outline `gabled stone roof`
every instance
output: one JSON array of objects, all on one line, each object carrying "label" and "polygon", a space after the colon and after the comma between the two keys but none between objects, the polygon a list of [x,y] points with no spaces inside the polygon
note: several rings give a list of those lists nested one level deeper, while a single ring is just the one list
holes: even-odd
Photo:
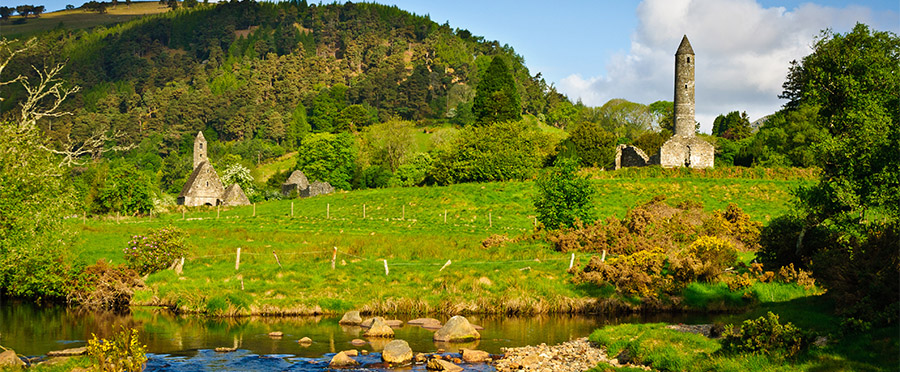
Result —
[{"label": "gabled stone roof", "polygon": [[235,183],[226,188],[224,193],[222,197],[222,201],[223,205],[229,206],[244,205],[250,205],[250,202],[239,184]]},{"label": "gabled stone roof", "polygon": [[675,55],[688,54],[694,55],[694,52],[688,39],[686,35],[684,35],[680,45]]},{"label": "gabled stone roof", "polygon": [[[199,164],[193,171],[187,180],[181,192],[178,197],[181,198],[189,196],[209,196],[207,195],[198,195],[201,190],[207,190],[211,188],[214,190],[219,190],[217,196],[221,196],[224,191],[224,189],[219,178],[212,165],[207,160]],[[199,185],[194,185],[203,180],[214,183],[208,187]],[[211,177],[202,177],[205,175],[211,173]]]}]

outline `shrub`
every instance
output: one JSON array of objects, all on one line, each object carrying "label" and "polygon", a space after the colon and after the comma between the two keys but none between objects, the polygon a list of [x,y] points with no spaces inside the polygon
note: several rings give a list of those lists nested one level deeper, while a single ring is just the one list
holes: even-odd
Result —
[{"label": "shrub", "polygon": [[754,320],[752,319],[744,321],[740,327],[727,326],[722,341],[723,351],[727,352],[781,355],[790,358],[795,356],[808,347],[810,337],[791,323],[779,324],[779,316],[769,311],[766,316]]},{"label": "shrub", "polygon": [[100,371],[120,372],[121,371],[133,372],[142,371],[147,360],[146,353],[146,346],[141,344],[138,339],[138,331],[135,329],[130,329],[123,327],[121,332],[114,334],[111,340],[99,339],[94,334],[92,339],[88,341],[87,352],[91,359]]},{"label": "shrub", "polygon": [[576,281],[586,281],[601,286],[607,283],[613,284],[620,293],[628,295],[651,296],[658,288],[666,288],[670,279],[661,275],[666,260],[666,256],[662,249],[657,248],[652,250],[642,250],[629,255],[620,256],[609,259],[605,262],[596,256],[592,257],[583,271],[576,274]]},{"label": "shrub", "polygon": [[184,241],[185,235],[182,231],[174,227],[170,226],[155,230],[146,236],[138,235],[133,236],[128,246],[124,251],[126,261],[129,268],[136,271],[141,275],[151,274],[165,269],[173,264],[174,260],[184,257],[187,251]]},{"label": "shrub", "polygon": [[726,240],[712,236],[702,236],[695,241],[686,249],[686,255],[696,258],[699,264],[695,269],[697,277],[707,281],[711,281],[717,278],[723,273],[725,269],[733,265],[737,259],[737,252],[731,243]]},{"label": "shrub", "polygon": [[537,179],[538,195],[534,202],[538,220],[548,228],[553,229],[561,227],[571,227],[575,225],[576,219],[590,224],[596,220],[596,215],[592,201],[596,192],[589,180],[576,174],[577,168],[574,160],[566,158],[560,158],[549,172],[544,174]]},{"label": "shrub", "polygon": [[121,266],[113,266],[104,260],[98,260],[96,264],[87,267],[77,276],[73,277],[72,289],[67,301],[90,307],[113,308],[123,308],[129,305],[134,292],[134,287],[140,284],[138,276],[134,270]]}]

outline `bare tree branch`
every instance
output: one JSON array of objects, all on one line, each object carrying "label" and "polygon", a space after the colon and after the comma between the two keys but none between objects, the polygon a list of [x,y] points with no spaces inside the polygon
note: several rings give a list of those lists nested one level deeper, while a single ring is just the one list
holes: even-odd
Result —
[{"label": "bare tree branch", "polygon": [[82,165],[87,162],[81,159],[86,155],[91,155],[91,158],[98,157],[104,153],[112,151],[116,152],[121,151],[126,151],[135,148],[137,144],[132,144],[123,146],[119,145],[115,145],[107,148],[105,146],[107,142],[116,140],[123,137],[125,133],[121,131],[116,131],[111,135],[101,132],[97,132],[87,139],[83,140],[80,144],[75,144],[71,137],[67,135],[66,142],[62,145],[63,150],[57,150],[41,145],[39,147],[44,150],[63,156],[63,158],[60,162],[59,166],[66,166]]}]

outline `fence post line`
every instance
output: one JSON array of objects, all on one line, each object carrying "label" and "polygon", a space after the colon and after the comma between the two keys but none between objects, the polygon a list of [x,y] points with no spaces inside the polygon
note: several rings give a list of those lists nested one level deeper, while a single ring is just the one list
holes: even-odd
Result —
[{"label": "fence post line", "polygon": [[337,255],[338,248],[335,246],[333,250],[333,256],[331,262],[331,269],[334,270],[335,268],[336,255]]},{"label": "fence post line", "polygon": [[242,248],[238,247],[236,253],[235,269],[236,271],[239,270],[240,260],[241,253],[241,249]]},{"label": "fence post line", "polygon": [[569,269],[572,269],[573,265],[574,265],[575,253],[572,253],[570,262]]},{"label": "fence post line", "polygon": [[383,262],[384,262],[385,274],[386,276],[390,274],[389,273],[388,264],[386,259],[384,259]]}]

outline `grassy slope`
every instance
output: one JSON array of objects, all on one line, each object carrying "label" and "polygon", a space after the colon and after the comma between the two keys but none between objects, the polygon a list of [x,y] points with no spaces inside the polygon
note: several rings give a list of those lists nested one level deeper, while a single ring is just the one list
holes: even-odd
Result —
[{"label": "grassy slope", "polygon": [[[532,181],[481,184],[463,184],[444,187],[398,188],[343,192],[315,198],[262,203],[257,206],[255,218],[252,207],[223,209],[217,216],[217,209],[191,209],[182,221],[180,212],[147,219],[125,219],[117,224],[113,219],[88,221],[87,225],[71,221],[78,233],[77,256],[87,264],[103,257],[122,264],[122,251],[132,235],[172,223],[188,232],[192,249],[181,277],[168,270],[148,277],[148,289],[137,292],[135,300],[140,303],[177,304],[186,310],[225,314],[335,311],[357,308],[385,311],[458,311],[495,312],[568,311],[589,306],[597,291],[568,284],[566,270],[570,256],[551,251],[544,242],[527,240],[485,249],[480,242],[497,233],[513,238],[528,236],[533,227]],[[704,179],[650,178],[637,181],[622,178],[594,180],[601,192],[597,203],[602,215],[623,216],[627,209],[661,193],[669,193],[672,200],[701,200],[711,211],[734,201],[760,222],[786,211],[789,190],[800,182],[744,179]],[[339,247],[337,270],[330,270],[332,247]],[[235,250],[242,247],[240,271],[234,270]],[[454,261],[446,270],[438,271],[448,259]],[[384,259],[388,260],[390,275],[384,275]],[[589,257],[580,255],[577,260],[584,263]],[[282,268],[277,265],[273,251],[278,255]],[[361,217],[365,203],[366,219]]]},{"label": "grassy slope", "polygon": [[[0,23],[5,38],[20,38],[56,28],[61,24],[65,28],[70,30],[91,28],[98,26],[106,26],[127,21],[147,15],[163,13],[169,10],[167,6],[159,4],[159,2],[153,1],[151,2],[133,2],[129,7],[122,2],[114,8],[109,7],[107,13],[102,14],[80,10],[64,10],[42,14],[39,18],[28,18],[24,24],[14,24],[15,21],[22,17],[18,16],[10,17],[10,20]],[[81,4],[72,3],[77,6]]]}]

